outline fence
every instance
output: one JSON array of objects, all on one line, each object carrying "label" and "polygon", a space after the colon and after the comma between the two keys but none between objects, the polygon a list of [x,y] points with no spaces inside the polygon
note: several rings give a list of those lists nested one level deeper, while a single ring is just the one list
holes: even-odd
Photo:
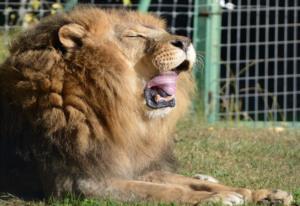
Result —
[{"label": "fence", "polygon": [[[253,123],[257,125],[280,124],[282,123],[295,126],[300,119],[300,68],[299,64],[300,56],[298,51],[300,47],[299,33],[300,19],[300,6],[297,0],[275,0],[234,0],[230,2],[222,0],[146,0],[139,1],[102,0],[71,0],[67,2],[92,3],[102,7],[126,7],[154,12],[167,20],[170,32],[192,37],[198,53],[205,54],[205,71],[197,68],[195,74],[198,80],[199,91],[204,102],[205,116],[209,122],[223,121],[232,122]],[[65,1],[43,0],[17,0],[11,1],[0,2],[0,29],[7,31],[13,28],[21,26],[26,27],[30,22],[52,13],[59,12],[66,6]],[[30,14],[26,22],[19,17]],[[34,18],[29,19],[30,15]]]},{"label": "fence", "polygon": [[299,39],[300,35],[299,27],[300,25],[300,6],[298,0],[275,0],[277,1],[267,0],[260,1],[258,0],[237,0],[231,2],[235,4],[234,10],[222,10],[221,36],[221,40],[218,46],[221,53],[219,62],[220,68],[218,88],[210,88],[215,95],[214,97],[219,104],[210,114],[215,120],[228,120],[252,122],[259,124],[259,122],[277,125],[281,123],[296,126],[298,121],[300,121],[300,57],[299,53],[300,45]]}]

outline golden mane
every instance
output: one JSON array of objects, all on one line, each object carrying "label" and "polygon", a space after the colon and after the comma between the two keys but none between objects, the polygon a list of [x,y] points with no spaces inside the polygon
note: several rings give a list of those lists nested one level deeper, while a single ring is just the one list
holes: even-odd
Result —
[{"label": "golden mane", "polygon": [[[137,91],[137,86],[131,83],[140,75],[133,68],[133,64],[120,52],[119,43],[109,41],[113,25],[130,21],[135,24],[140,24],[156,28],[165,29],[165,22],[151,15],[146,15],[134,12],[111,10],[106,11],[97,9],[92,8],[79,8],[67,14],[63,14],[46,18],[34,27],[23,33],[13,42],[10,51],[10,55],[1,66],[0,73],[1,101],[10,106],[10,110],[18,110],[23,120],[29,122],[30,127],[21,129],[34,131],[34,135],[22,140],[26,145],[26,141],[33,142],[38,160],[42,162],[49,158],[48,153],[63,161],[74,162],[74,167],[82,168],[90,173],[101,172],[104,176],[111,175],[126,177],[138,176],[143,172],[152,168],[165,167],[167,161],[173,158],[168,154],[172,140],[170,136],[178,120],[185,112],[190,102],[190,96],[194,87],[190,71],[179,75],[176,98],[177,102],[176,108],[164,118],[149,118],[144,113],[143,90]],[[79,44],[71,49],[65,49],[59,39],[59,29],[69,24],[76,24],[82,26],[87,32],[88,39],[81,42],[74,37],[74,41]],[[13,122],[3,119],[3,124],[14,124]]]}]

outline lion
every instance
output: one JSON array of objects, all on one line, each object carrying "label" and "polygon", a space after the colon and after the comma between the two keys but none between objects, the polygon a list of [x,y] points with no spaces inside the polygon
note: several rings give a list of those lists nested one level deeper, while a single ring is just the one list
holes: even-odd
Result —
[{"label": "lion", "polygon": [[[188,109],[195,89],[192,70],[196,57],[195,51],[189,38],[168,33],[165,22],[155,15],[122,10],[104,10],[92,7],[79,7],[68,13],[48,17],[33,27],[24,32],[11,44],[9,56],[0,67],[0,113],[1,173],[0,190],[20,194],[62,197],[70,192],[79,196],[98,198],[111,198],[122,201],[153,201],[195,204],[206,202],[221,202],[227,205],[241,204],[245,202],[264,203],[274,203],[279,202],[289,206],[293,198],[289,193],[279,190],[252,190],[227,186],[218,183],[212,178],[199,174],[198,178],[188,177],[173,173],[175,160],[172,150],[173,143],[172,134],[178,120],[182,118]],[[16,173],[16,167],[20,172]]]}]

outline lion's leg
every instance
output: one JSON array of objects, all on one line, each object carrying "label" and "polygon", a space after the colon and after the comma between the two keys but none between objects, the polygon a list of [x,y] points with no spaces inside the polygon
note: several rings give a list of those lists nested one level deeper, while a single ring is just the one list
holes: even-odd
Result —
[{"label": "lion's leg", "polygon": [[147,181],[127,180],[115,179],[110,181],[106,181],[106,187],[104,190],[97,187],[98,184],[94,182],[81,182],[80,186],[80,190],[84,195],[97,198],[98,197],[102,198],[105,197],[111,198],[122,201],[153,201],[169,203],[173,202],[178,203],[195,204],[207,202],[221,202],[226,205],[232,205],[243,204],[244,202],[242,195],[232,192],[227,191],[225,192],[219,193],[203,191],[198,191],[176,184],[145,182]]},{"label": "lion's leg", "polygon": [[242,188],[238,188],[227,186],[220,184],[208,181],[193,178],[167,172],[157,171],[148,174],[142,177],[143,180],[151,182],[163,183],[176,184],[192,189],[196,191],[205,191],[221,193],[225,191],[234,192],[238,193],[242,195],[246,201],[250,202],[259,203],[257,202],[265,203],[269,202],[270,203],[282,203],[288,205],[293,201],[292,196],[288,193],[284,191],[278,190],[260,190],[252,191],[248,189]]},{"label": "lion's leg", "polygon": [[251,199],[251,195],[252,195],[250,190],[231,187],[209,181],[194,178],[176,174],[168,172],[158,171],[148,173],[140,179],[151,182],[160,183],[164,183],[177,184],[193,190],[200,191],[218,192],[227,191],[237,192],[243,195],[247,200]]}]

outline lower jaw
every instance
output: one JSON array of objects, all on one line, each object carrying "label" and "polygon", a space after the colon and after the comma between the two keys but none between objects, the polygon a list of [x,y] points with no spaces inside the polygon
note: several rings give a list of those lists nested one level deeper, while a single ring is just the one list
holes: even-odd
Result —
[{"label": "lower jaw", "polygon": [[173,99],[167,102],[151,103],[150,103],[146,101],[148,107],[152,108],[153,109],[159,109],[168,108],[172,108],[176,106],[176,102],[175,99]]}]

